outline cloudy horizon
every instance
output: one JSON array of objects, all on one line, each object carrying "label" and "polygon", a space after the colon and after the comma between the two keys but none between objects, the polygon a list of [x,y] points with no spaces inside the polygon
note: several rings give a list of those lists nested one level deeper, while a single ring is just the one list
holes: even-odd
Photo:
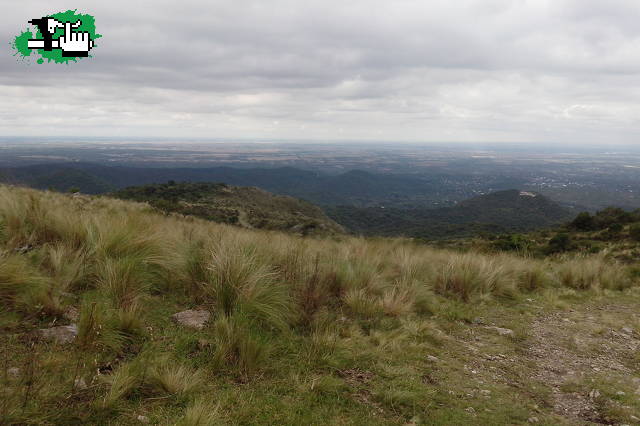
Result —
[{"label": "cloudy horizon", "polygon": [[[107,2],[87,1],[80,3],[35,1],[10,7],[2,19],[2,38],[6,40],[0,75],[0,136],[64,136],[226,138],[284,140],[365,140],[421,142],[465,141],[628,144],[638,141],[640,112],[640,3],[634,1],[560,0],[556,1],[464,0],[454,2],[436,1],[308,1],[123,2],[118,0]],[[39,64],[14,57],[9,42],[28,26],[27,20],[68,8],[95,15],[97,31],[102,35],[92,57],[71,65]]]}]

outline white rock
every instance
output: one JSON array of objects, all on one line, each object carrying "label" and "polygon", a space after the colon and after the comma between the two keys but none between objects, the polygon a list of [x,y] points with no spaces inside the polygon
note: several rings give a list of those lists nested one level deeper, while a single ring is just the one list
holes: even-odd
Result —
[{"label": "white rock", "polygon": [[57,343],[62,344],[69,343],[74,340],[78,333],[77,326],[74,324],[67,326],[61,326],[53,327],[46,329],[42,329],[38,330],[39,335],[46,340],[53,341]]},{"label": "white rock", "polygon": [[493,326],[488,326],[485,328],[490,329],[495,331],[500,335],[505,336],[509,336],[514,334],[514,331],[510,329]]},{"label": "white rock", "polygon": [[14,367],[7,369],[7,373],[10,378],[18,378],[20,374],[20,368]]},{"label": "white rock", "polygon": [[427,355],[427,357],[426,357],[428,361],[433,362],[437,362],[440,360],[436,357],[431,355]]},{"label": "white rock", "polygon": [[589,392],[589,396],[591,399],[595,399],[599,397],[600,395],[600,394],[599,390],[595,389],[594,389]]},{"label": "white rock", "polygon": [[623,327],[621,330],[623,333],[631,335],[632,333],[633,335],[633,330],[629,327]]},{"label": "white rock", "polygon": [[149,423],[149,418],[143,415],[138,415],[137,418],[137,420],[143,423]]},{"label": "white rock", "polygon": [[539,421],[539,419],[537,417],[533,416],[528,419],[529,424],[530,423],[538,423]]},{"label": "white rock", "polygon": [[211,316],[210,312],[205,310],[186,310],[172,315],[172,319],[179,324],[189,327],[198,329],[202,329]]}]

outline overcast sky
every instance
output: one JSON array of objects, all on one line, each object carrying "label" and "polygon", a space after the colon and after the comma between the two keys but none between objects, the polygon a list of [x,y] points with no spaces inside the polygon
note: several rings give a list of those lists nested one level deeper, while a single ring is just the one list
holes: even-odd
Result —
[{"label": "overcast sky", "polygon": [[[210,138],[421,141],[518,141],[572,143],[640,143],[640,0],[438,0],[402,1],[387,0],[193,1],[189,0],[25,1],[3,8],[0,30],[4,48],[0,60],[0,135],[197,137]],[[89,58],[68,66],[16,60],[9,44],[28,25],[27,20],[58,11],[75,9],[95,16],[97,31],[103,35]]]}]

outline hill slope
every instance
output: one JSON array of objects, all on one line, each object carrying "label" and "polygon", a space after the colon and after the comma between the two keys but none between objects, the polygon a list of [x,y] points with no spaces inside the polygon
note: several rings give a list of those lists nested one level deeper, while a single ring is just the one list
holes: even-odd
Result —
[{"label": "hill slope", "polygon": [[254,187],[241,187],[212,183],[172,183],[156,184],[134,187],[129,187],[111,194],[114,197],[128,200],[148,202],[153,206],[164,211],[190,215],[213,221],[234,224],[246,227],[297,232],[305,234],[331,234],[344,232],[340,226],[324,215],[321,209],[307,202],[292,197],[275,195]]},{"label": "hill slope", "polygon": [[600,256],[536,260],[507,255],[464,254],[431,248],[401,240],[349,238],[302,238],[272,231],[252,230],[191,218],[161,215],[144,204],[103,197],[75,196],[0,186],[0,390],[0,422],[10,424],[176,424],[186,426],[232,424],[448,425],[579,424],[633,424],[640,415],[640,403],[635,393],[640,370],[636,352],[640,342],[638,278],[623,266]]},{"label": "hill slope", "polygon": [[500,232],[523,231],[552,226],[572,218],[572,212],[539,194],[514,190],[506,190],[484,195],[460,202],[456,206],[434,209],[405,209],[373,207],[369,208],[359,208],[348,206],[326,207],[327,214],[350,230],[358,234],[391,236],[396,235],[423,238],[449,238],[474,235],[480,231],[496,233]]}]

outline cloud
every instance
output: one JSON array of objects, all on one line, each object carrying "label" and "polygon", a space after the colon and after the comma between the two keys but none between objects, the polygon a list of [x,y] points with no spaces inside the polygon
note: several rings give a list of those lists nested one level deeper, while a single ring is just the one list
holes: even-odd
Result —
[{"label": "cloud", "polygon": [[[277,0],[271,1],[126,1],[83,1],[82,11],[95,15],[98,32],[103,34],[92,58],[69,66],[28,64],[13,57],[8,44],[0,62],[0,135],[170,136],[175,137],[389,140],[394,141],[446,141],[635,142],[640,111],[640,5],[636,0],[604,2],[593,0],[519,0],[401,1],[355,0],[350,2]],[[51,11],[50,2],[34,1],[10,9],[1,19],[0,36],[8,41],[28,25],[25,21]],[[78,7],[64,4],[57,9]]]}]

